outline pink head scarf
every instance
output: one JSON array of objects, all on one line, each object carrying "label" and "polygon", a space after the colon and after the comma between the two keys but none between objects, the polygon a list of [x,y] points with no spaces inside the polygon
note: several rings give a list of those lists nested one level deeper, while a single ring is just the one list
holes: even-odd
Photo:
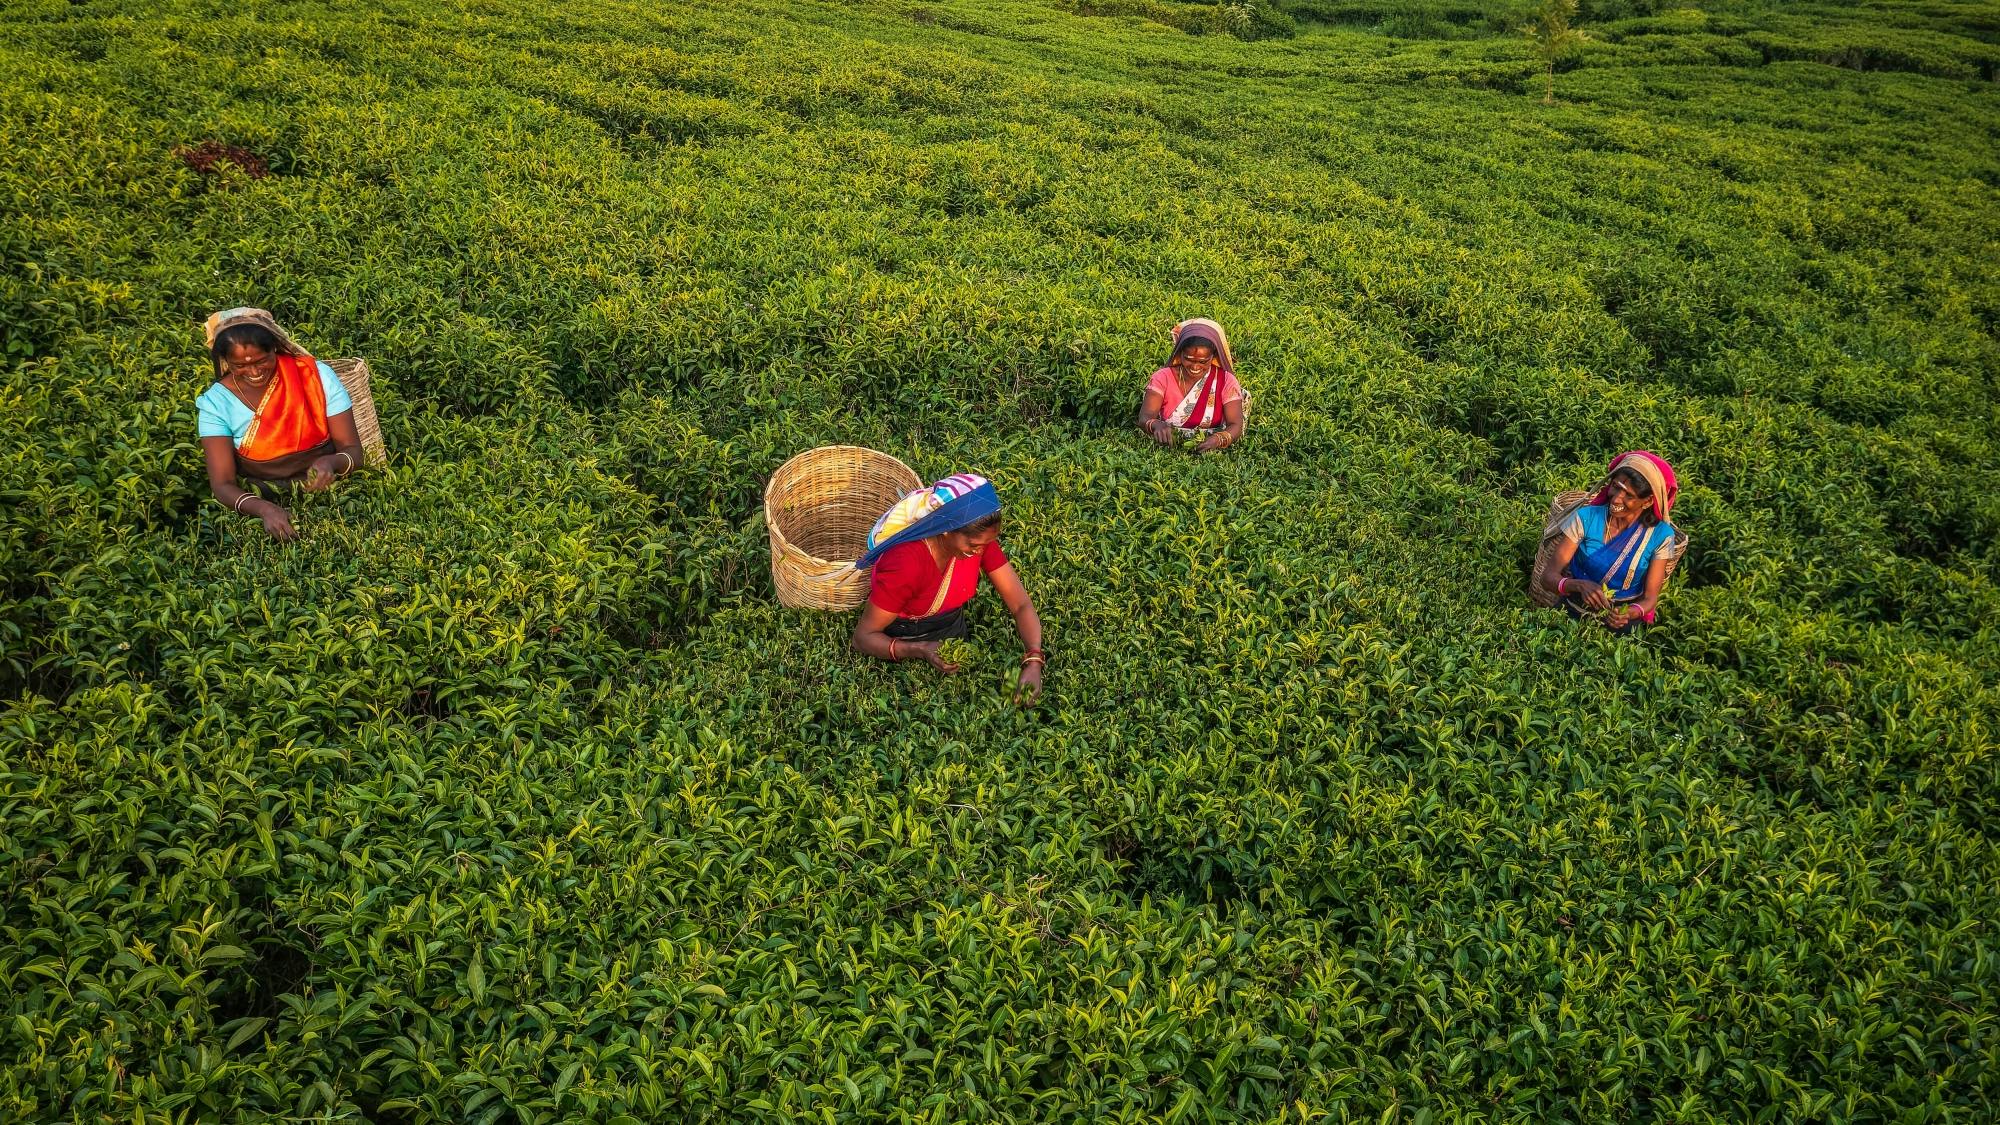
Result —
[{"label": "pink head scarf", "polygon": [[1601,504],[1607,499],[1610,489],[1609,476],[1622,468],[1630,469],[1646,480],[1651,489],[1655,514],[1662,521],[1668,520],[1677,495],[1677,476],[1667,461],[1650,451],[1629,451],[1614,458],[1607,467],[1607,480],[1591,500],[1591,504]]}]

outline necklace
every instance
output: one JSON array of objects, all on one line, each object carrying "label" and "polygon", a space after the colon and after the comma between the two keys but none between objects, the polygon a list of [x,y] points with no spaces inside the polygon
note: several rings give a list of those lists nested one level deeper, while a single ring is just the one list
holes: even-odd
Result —
[{"label": "necklace", "polygon": [[[276,371],[272,375],[260,381],[254,381],[238,376],[231,376],[236,385],[230,388],[233,393],[256,413],[261,412],[263,404],[267,399],[275,380]],[[254,404],[249,402],[245,392],[257,392],[257,400]]]}]

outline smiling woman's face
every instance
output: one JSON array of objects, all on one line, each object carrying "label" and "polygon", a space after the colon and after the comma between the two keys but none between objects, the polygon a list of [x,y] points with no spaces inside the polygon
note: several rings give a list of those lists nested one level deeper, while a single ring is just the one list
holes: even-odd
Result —
[{"label": "smiling woman's face", "polygon": [[1196,343],[1181,351],[1178,357],[1178,364],[1183,374],[1192,377],[1205,376],[1213,363],[1215,354],[1213,349],[1204,343]]},{"label": "smiling woman's face", "polygon": [[943,533],[940,537],[944,545],[948,557],[964,559],[972,557],[983,552],[986,547],[998,538],[1000,529],[996,524],[977,532],[957,531]]},{"label": "smiling woman's face", "polygon": [[1621,472],[1613,476],[1610,482],[1606,505],[1609,513],[1622,520],[1637,518],[1652,507],[1650,496],[1641,492],[1643,484],[1636,486],[1626,473]]},{"label": "smiling woman's face", "polygon": [[238,342],[231,345],[224,354],[223,364],[228,374],[241,381],[253,384],[267,381],[275,369],[277,357],[275,353],[251,343]]}]

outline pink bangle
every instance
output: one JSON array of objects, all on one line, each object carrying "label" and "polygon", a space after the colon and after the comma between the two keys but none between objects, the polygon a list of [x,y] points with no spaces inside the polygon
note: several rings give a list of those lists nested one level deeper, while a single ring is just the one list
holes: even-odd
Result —
[{"label": "pink bangle", "polygon": [[1567,576],[1559,576],[1557,590],[1559,596],[1566,596],[1566,588]]}]

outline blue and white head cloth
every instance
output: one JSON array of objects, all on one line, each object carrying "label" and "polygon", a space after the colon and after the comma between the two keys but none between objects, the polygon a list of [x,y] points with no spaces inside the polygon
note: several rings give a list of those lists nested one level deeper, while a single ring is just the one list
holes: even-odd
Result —
[{"label": "blue and white head cloth", "polygon": [[855,563],[857,568],[870,568],[887,550],[904,543],[920,540],[959,529],[998,512],[999,504],[995,488],[986,478],[973,474],[955,474],[906,496],[880,518],[869,533],[867,552]]}]

